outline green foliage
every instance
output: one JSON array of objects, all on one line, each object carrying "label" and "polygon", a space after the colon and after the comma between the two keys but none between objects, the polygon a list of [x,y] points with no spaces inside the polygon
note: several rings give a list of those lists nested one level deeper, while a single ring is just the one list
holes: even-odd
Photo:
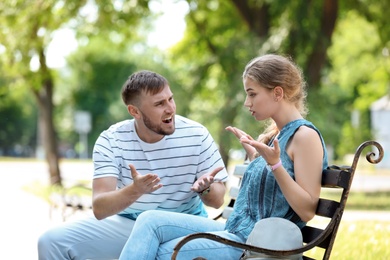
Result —
[{"label": "green foliage", "polygon": [[11,88],[8,81],[4,80],[0,80],[0,145],[0,154],[19,156],[30,156],[32,151],[31,150],[36,140],[36,112],[34,108],[33,100],[29,97],[29,93],[24,92],[22,88],[16,87]]},{"label": "green foliage", "polygon": [[[340,156],[356,149],[356,145],[364,140],[371,139],[370,124],[370,104],[387,93],[388,89],[389,74],[387,72],[386,59],[381,52],[381,43],[379,39],[377,28],[365,20],[355,12],[352,11],[347,13],[343,19],[339,21],[337,28],[333,36],[333,45],[329,48],[328,53],[331,62],[332,68],[327,75],[317,100],[316,105],[321,104],[321,110],[313,108],[320,117],[327,118],[324,122],[325,125],[321,128],[326,140],[335,147],[336,155]],[[351,120],[351,114],[354,110],[358,112],[359,118],[358,125],[353,126]]]},{"label": "green foliage", "polygon": [[367,0],[363,1],[359,0],[347,0],[345,1],[341,1],[340,3],[345,11],[355,10],[370,23],[376,26],[381,41],[383,46],[388,50],[390,47],[390,30],[388,16],[388,12],[383,10],[390,10],[390,2],[387,0]]},{"label": "green foliage", "polygon": [[[183,40],[171,50],[172,64],[173,69],[177,71],[178,81],[182,83],[182,91],[177,91],[176,95],[180,95],[180,104],[189,104],[184,112],[187,116],[206,125],[220,146],[221,153],[226,163],[229,149],[234,146],[239,147],[239,143],[228,133],[223,129],[229,125],[243,127],[250,133],[250,126],[255,124],[255,120],[249,120],[243,125],[238,125],[236,121],[247,111],[242,109],[245,96],[242,83],[241,72],[248,61],[257,55],[257,51],[260,45],[259,39],[253,36],[240,18],[234,7],[226,1],[219,1],[215,0],[204,2],[188,1],[190,5],[190,12],[187,17],[187,29]],[[257,125],[255,132],[260,133]]]},{"label": "green foliage", "polygon": [[[41,82],[46,80],[44,73],[37,73],[37,69],[46,70],[46,63],[45,58],[42,54],[52,40],[53,32],[68,22],[76,16],[80,8],[84,5],[86,1],[81,1],[69,0],[60,2],[55,0],[43,1],[28,0],[26,1],[11,1],[7,0],[0,3],[0,24],[2,24],[0,31],[0,40],[1,44],[5,49],[1,55],[4,61],[5,74],[9,77],[14,79],[10,82],[14,85],[23,85],[34,90],[39,90],[41,87]],[[29,66],[33,63],[38,64],[32,67]]]},{"label": "green foliage", "polygon": [[69,141],[74,145],[78,141],[72,124],[68,125],[68,119],[73,117],[74,111],[79,110],[90,111],[92,119],[92,129],[88,136],[89,154],[91,154],[94,143],[101,132],[116,122],[130,118],[126,107],[123,103],[121,96],[121,88],[129,76],[136,71],[145,69],[155,71],[165,76],[169,81],[173,89],[177,88],[175,81],[174,74],[161,62],[162,58],[159,53],[152,49],[139,54],[133,49],[119,43],[115,43],[107,39],[103,35],[94,37],[87,45],[80,48],[68,58],[70,69],[69,77],[65,78],[61,85],[68,86],[68,98],[63,101],[63,113],[67,114],[68,118],[64,118],[58,124],[68,126],[63,133],[63,139]]},{"label": "green foliage", "polygon": [[[10,79],[8,86],[39,90],[47,77],[52,77],[55,84],[55,119],[60,141],[74,145],[79,139],[73,131],[73,112],[80,109],[91,111],[93,115],[93,132],[89,136],[89,144],[92,145],[99,132],[114,122],[128,117],[120,99],[120,88],[127,76],[137,69],[155,70],[168,78],[177,102],[177,112],[205,124],[225,153],[240,146],[233,136],[223,129],[228,125],[238,126],[256,138],[264,126],[255,121],[243,106],[245,94],[242,88],[241,71],[250,59],[264,52],[281,52],[292,55],[299,65],[305,69],[310,53],[318,51],[323,7],[324,1],[305,2],[239,1],[241,5],[251,7],[244,13],[232,1],[213,0],[209,1],[187,0],[189,12],[186,18],[187,28],[183,40],[168,52],[152,50],[145,45],[143,37],[147,34],[153,16],[149,16],[148,0],[128,1],[113,1],[99,0],[92,4],[85,1],[35,1],[3,1],[0,5],[0,55],[5,79]],[[338,15],[337,26],[332,38],[332,45],[328,52],[328,60],[322,72],[321,87],[310,86],[308,102],[310,113],[308,119],[314,122],[322,132],[327,143],[335,148],[337,158],[355,149],[358,142],[371,137],[369,105],[388,91],[389,73],[389,29],[387,16],[381,11],[389,8],[389,1],[372,1],[345,0],[338,3]],[[74,29],[80,41],[79,49],[69,61],[68,68],[57,73],[51,70],[40,74],[29,64],[46,64],[39,53],[45,53],[55,30],[64,27]],[[29,118],[28,134],[23,134],[30,144],[35,137],[35,109],[17,108],[27,98],[20,95],[8,99],[0,109],[1,115],[13,115],[0,118],[14,129],[21,129],[17,118]],[[357,129],[351,122],[351,112],[357,110],[360,114],[360,124]],[[5,132],[10,144],[16,136],[11,129]],[[265,11],[262,15],[250,16],[255,11]]]},{"label": "green foliage", "polygon": [[102,48],[106,50],[111,50],[110,46],[106,44],[91,42],[90,44],[80,49],[69,59],[69,63],[72,69],[73,74],[72,83],[72,92],[70,97],[70,102],[74,111],[81,110],[90,112],[92,117],[92,130],[89,136],[91,146],[100,133],[110,125],[119,120],[123,120],[127,115],[125,106],[122,103],[120,93],[122,85],[129,75],[135,71],[135,65],[124,58],[120,58],[118,55],[119,50],[115,53],[117,56],[113,57],[112,52],[102,51]]},{"label": "green foliage", "polygon": [[[246,112],[237,105],[244,100],[239,91],[224,90],[222,95],[218,90],[224,88],[227,83],[231,86],[242,85],[237,78],[233,80],[232,74],[239,75],[248,60],[253,57],[265,52],[284,52],[291,55],[303,69],[308,80],[313,80],[310,58],[315,63],[317,54],[322,46],[327,46],[323,33],[332,35],[333,29],[322,30],[326,27],[331,28],[332,24],[321,24],[326,10],[325,2],[319,1],[310,3],[292,2],[281,4],[265,2],[242,1],[236,5],[242,8],[239,16],[225,1],[211,1],[205,2],[189,1],[190,12],[187,18],[187,27],[186,36],[173,52],[181,58],[175,60],[181,64],[191,64],[187,67],[192,81],[187,79],[191,98],[190,115],[198,120],[203,121],[218,136],[220,144],[232,148],[238,142],[233,142],[221,132],[213,129],[221,129],[232,122],[252,134],[260,131],[263,128],[242,112]],[[314,122],[321,130],[328,145],[334,148],[337,158],[356,148],[356,143],[371,138],[370,128],[369,105],[376,99],[385,93],[389,75],[382,54],[383,40],[379,41],[380,30],[376,23],[370,22],[358,16],[347,15],[353,4],[343,3],[338,7],[340,14],[335,33],[331,37],[333,45],[329,51],[330,61],[323,66],[321,87],[310,85],[308,103],[310,112],[308,119]],[[360,112],[360,126],[351,126],[351,112],[355,110]],[[370,7],[368,12],[358,8],[367,17],[381,6],[386,5],[383,1]],[[251,16],[251,10],[264,11],[267,15],[258,20]],[[218,81],[218,88],[207,88]],[[208,92],[208,100],[204,100],[205,95],[201,88]],[[216,115],[220,120],[208,120]],[[257,33],[254,38],[249,31]],[[360,2],[360,7],[368,4]],[[369,85],[376,87],[375,92]],[[383,21],[378,18],[371,21]],[[250,10],[242,10],[249,6]],[[210,105],[205,105],[210,99]],[[198,102],[196,96],[200,96]],[[374,62],[380,60],[379,64]],[[211,97],[215,94],[216,98]]]},{"label": "green foliage", "polygon": [[[0,2],[0,55],[3,66],[4,77],[8,79],[8,84],[14,88],[20,87],[34,94],[40,111],[39,117],[44,129],[39,128],[46,133],[43,137],[45,141],[46,154],[54,159],[56,149],[56,127],[53,123],[61,120],[53,120],[57,112],[61,115],[66,115],[66,112],[55,111],[53,99],[57,74],[49,68],[46,59],[47,49],[57,30],[64,28],[74,28],[83,43],[87,42],[95,35],[103,35],[108,40],[117,44],[125,44],[137,35],[133,30],[129,30],[129,26],[136,25],[149,13],[148,2],[143,0],[118,2],[101,0],[93,1],[80,1],[70,0],[60,1],[56,0],[40,1],[33,0],[23,1],[13,1],[8,0]],[[29,131],[29,136],[35,140],[35,128],[23,128]],[[10,142],[19,143],[12,134],[7,131],[7,137]],[[61,129],[60,137],[73,135],[64,133],[69,127]],[[13,127],[17,128],[16,121],[7,120]],[[56,165],[55,160],[48,165]],[[9,107],[3,110],[8,114]],[[69,118],[65,125],[70,126]],[[60,100],[66,101],[67,97]],[[51,179],[60,179],[56,177]]]}]

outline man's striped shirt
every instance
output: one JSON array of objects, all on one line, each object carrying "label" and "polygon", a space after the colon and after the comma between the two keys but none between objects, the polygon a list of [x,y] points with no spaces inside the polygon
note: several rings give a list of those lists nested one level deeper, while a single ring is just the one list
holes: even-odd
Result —
[{"label": "man's striped shirt", "polygon": [[[138,172],[143,175],[149,173],[158,174],[164,187],[143,196],[119,214],[134,219],[143,211],[153,209],[180,212],[199,215],[206,215],[203,204],[198,195],[191,190],[193,183],[201,176],[220,166],[224,166],[218,149],[212,137],[206,128],[198,123],[178,115],[175,115],[175,132],[171,135],[167,135],[161,140],[155,143],[146,143],[139,138],[135,130],[134,119],[123,121],[113,125],[107,130],[103,131],[97,140],[93,151],[94,171],[94,178],[111,177],[117,177],[117,190],[132,183],[132,179],[129,164],[133,164]],[[215,179],[225,182],[228,177],[226,170],[222,170],[216,175]]]}]

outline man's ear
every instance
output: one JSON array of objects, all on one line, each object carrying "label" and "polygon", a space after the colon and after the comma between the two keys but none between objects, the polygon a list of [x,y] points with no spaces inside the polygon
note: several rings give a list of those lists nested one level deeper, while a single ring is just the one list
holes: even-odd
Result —
[{"label": "man's ear", "polygon": [[275,101],[279,101],[283,99],[284,93],[284,91],[282,87],[278,86],[277,85],[274,89],[274,99]]},{"label": "man's ear", "polygon": [[139,118],[140,116],[140,112],[138,108],[136,106],[132,105],[128,105],[127,108],[128,111],[130,115],[131,115],[135,118]]}]

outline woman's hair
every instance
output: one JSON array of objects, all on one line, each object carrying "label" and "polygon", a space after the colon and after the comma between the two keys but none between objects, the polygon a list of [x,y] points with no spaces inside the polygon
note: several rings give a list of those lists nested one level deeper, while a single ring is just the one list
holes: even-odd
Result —
[{"label": "woman's hair", "polygon": [[[249,78],[257,83],[261,86],[270,89],[272,89],[278,86],[283,88],[284,94],[283,98],[289,102],[293,103],[304,118],[308,112],[306,105],[306,83],[304,80],[302,70],[289,58],[280,55],[272,54],[268,54],[266,55],[260,56],[253,59],[247,64],[243,73],[243,78]],[[259,141],[266,143],[268,143],[278,132],[275,122],[271,121],[269,125],[262,135],[259,136]]]},{"label": "woman's hair", "polygon": [[121,91],[123,101],[126,105],[133,104],[139,102],[138,98],[142,91],[146,93],[156,94],[162,91],[163,88],[168,85],[167,79],[157,73],[145,70],[134,73],[128,77],[127,81],[124,84],[122,88],[122,93]]}]

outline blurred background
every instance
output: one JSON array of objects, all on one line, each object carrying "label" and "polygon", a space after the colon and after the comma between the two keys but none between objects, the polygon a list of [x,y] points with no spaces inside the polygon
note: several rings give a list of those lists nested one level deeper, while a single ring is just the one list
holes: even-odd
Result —
[{"label": "blurred background", "polygon": [[[198,121],[208,127],[219,147],[226,165],[243,162],[244,156],[238,141],[223,129],[229,125],[237,126],[255,137],[263,130],[264,125],[255,121],[243,106],[245,96],[241,76],[245,65],[251,59],[264,53],[277,53],[291,56],[303,70],[308,87],[309,119],[321,130],[329,150],[330,162],[351,164],[351,155],[362,141],[373,139],[381,143],[385,151],[384,160],[376,166],[366,166],[360,175],[384,178],[389,177],[390,121],[390,25],[388,14],[390,0],[328,0],[306,1],[224,0],[23,0],[3,0],[0,5],[0,140],[0,178],[9,178],[9,182],[2,182],[8,188],[1,191],[2,195],[15,189],[10,183],[17,182],[34,167],[24,163],[39,164],[35,174],[29,173],[30,181],[21,185],[25,191],[40,195],[44,202],[50,194],[42,191],[54,186],[65,187],[90,178],[94,168],[90,167],[92,149],[97,136],[115,122],[130,118],[120,96],[121,86],[132,72],[144,69],[156,71],[168,79],[177,104],[177,113]],[[368,177],[358,185],[370,186],[369,193],[388,200],[390,186],[386,178],[368,185]],[[384,202],[373,210],[388,211],[390,206]],[[70,178],[66,171],[68,163],[76,165]],[[88,167],[77,167],[77,163],[86,163]],[[366,206],[372,204],[365,195]]]}]

